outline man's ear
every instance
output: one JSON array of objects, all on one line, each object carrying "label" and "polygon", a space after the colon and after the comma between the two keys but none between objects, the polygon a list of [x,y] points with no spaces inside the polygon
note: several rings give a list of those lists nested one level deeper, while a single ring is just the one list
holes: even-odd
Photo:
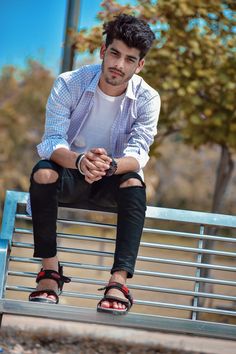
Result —
[{"label": "man's ear", "polygon": [[100,59],[103,59],[105,55],[106,50],[106,46],[105,43],[103,43],[100,49]]},{"label": "man's ear", "polygon": [[136,69],[135,72],[137,74],[141,71],[145,63],[145,59],[144,58],[140,60]]}]

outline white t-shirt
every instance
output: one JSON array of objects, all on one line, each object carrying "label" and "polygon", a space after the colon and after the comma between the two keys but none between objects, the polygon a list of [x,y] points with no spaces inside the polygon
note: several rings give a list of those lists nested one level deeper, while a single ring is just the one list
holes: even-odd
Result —
[{"label": "white t-shirt", "polygon": [[110,133],[112,125],[119,111],[122,100],[125,95],[125,93],[120,96],[108,96],[97,86],[94,98],[94,104],[89,115],[80,131],[78,135],[75,139],[72,146],[72,150],[77,152],[82,153],[91,149],[92,148],[101,147],[105,148],[108,154],[111,154],[111,143],[110,139],[111,135]]}]

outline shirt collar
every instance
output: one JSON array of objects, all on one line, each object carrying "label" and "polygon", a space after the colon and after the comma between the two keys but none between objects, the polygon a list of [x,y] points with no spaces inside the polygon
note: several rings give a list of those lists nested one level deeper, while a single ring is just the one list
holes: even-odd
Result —
[{"label": "shirt collar", "polygon": [[91,91],[89,92],[95,93],[96,89],[97,88],[101,73],[101,65],[99,65],[98,68],[96,75],[94,77],[90,83],[91,84],[87,87],[86,91]]},{"label": "shirt collar", "polygon": [[134,89],[134,82],[133,78],[131,78],[128,83],[128,86],[126,92],[126,96],[131,99],[134,100],[136,100]]}]

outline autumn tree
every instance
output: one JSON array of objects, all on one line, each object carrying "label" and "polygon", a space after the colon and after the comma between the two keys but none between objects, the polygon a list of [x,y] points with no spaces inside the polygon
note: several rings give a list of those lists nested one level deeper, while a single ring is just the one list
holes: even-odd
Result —
[{"label": "autumn tree", "polygon": [[[206,145],[218,145],[221,151],[218,168],[216,172],[214,195],[212,203],[212,212],[219,212],[222,199],[231,178],[233,167],[232,153],[236,150],[236,69],[235,50],[236,46],[235,31],[235,17],[236,3],[231,0],[191,0],[172,0],[168,1],[162,0],[155,1],[147,0],[137,1],[137,6],[121,5],[113,0],[107,0],[102,3],[103,10],[97,16],[102,22],[112,19],[114,15],[124,12],[132,14],[149,22],[156,33],[157,40],[155,45],[148,56],[142,75],[150,84],[160,92],[162,100],[162,109],[158,136],[151,150],[155,154],[158,147],[164,137],[177,132],[184,142],[196,148]],[[98,26],[88,31],[84,30],[77,33],[71,33],[73,41],[78,51],[88,51],[92,53],[101,45],[102,27]]]},{"label": "autumn tree", "polygon": [[43,131],[45,116],[45,108],[46,102],[53,80],[52,76],[48,70],[35,61],[29,61],[27,68],[22,71],[10,66],[3,68],[0,78],[0,200],[3,201],[6,189],[11,189],[28,190],[30,172],[37,157],[36,146],[40,141]]}]

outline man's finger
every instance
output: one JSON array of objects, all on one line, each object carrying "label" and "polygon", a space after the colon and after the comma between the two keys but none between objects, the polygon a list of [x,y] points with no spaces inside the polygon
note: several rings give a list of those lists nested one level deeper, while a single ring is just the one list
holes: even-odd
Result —
[{"label": "man's finger", "polygon": [[96,160],[92,161],[90,160],[86,157],[85,156],[81,162],[83,171],[84,170],[87,169],[91,171],[92,172],[94,170],[98,172],[102,172],[108,169],[109,168],[109,164],[107,163],[103,163],[105,162],[101,160],[97,161]]},{"label": "man's finger", "polygon": [[[85,155],[90,161],[99,161],[107,163],[111,164],[110,163],[112,159],[106,154],[100,154],[93,152],[94,151],[97,149],[93,149],[93,151],[92,150],[88,151]],[[106,150],[104,149],[100,148],[102,149],[100,150]]]},{"label": "man's finger", "polygon": [[103,155],[108,155],[106,150],[103,148],[92,148],[90,151],[96,154]]}]

